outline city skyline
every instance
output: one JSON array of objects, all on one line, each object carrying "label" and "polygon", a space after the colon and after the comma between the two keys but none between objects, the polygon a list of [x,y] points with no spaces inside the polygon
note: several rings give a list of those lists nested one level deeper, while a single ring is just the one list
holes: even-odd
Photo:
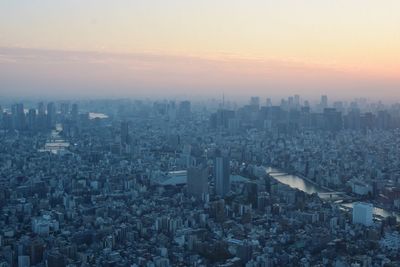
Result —
[{"label": "city skyline", "polygon": [[16,0],[0,2],[0,267],[170,267],[174,266],[235,267],[305,267],[318,266],[353,267],[400,266],[400,54],[400,0],[342,0],[329,1],[313,0],[202,0],[121,0],[117,1],[95,0]]},{"label": "city skyline", "polygon": [[311,105],[297,94],[283,100],[280,105],[273,105],[271,100],[253,96],[243,105],[213,105],[171,100],[162,101],[119,99],[41,102],[35,104],[20,102],[0,107],[0,266],[33,266],[66,267],[87,266],[122,267],[152,266],[159,267],[182,266],[268,267],[283,266],[399,266],[400,236],[400,172],[398,168],[400,156],[400,104],[387,105],[362,99],[350,103],[332,102],[328,95],[322,95],[319,104]]}]

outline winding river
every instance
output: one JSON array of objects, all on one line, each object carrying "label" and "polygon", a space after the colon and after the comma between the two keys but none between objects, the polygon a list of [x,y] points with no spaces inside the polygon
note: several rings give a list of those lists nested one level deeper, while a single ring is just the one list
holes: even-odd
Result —
[{"label": "winding river", "polygon": [[[294,175],[288,174],[280,170],[275,168],[267,167],[266,172],[275,179],[284,184],[288,185],[293,188],[296,188],[308,194],[319,193],[328,193],[328,190],[324,189],[317,185],[298,176]],[[382,208],[374,207],[374,214],[381,217],[396,216],[398,222],[400,220],[400,213],[390,211]],[[341,205],[347,208],[352,208],[354,203],[347,203]]]}]

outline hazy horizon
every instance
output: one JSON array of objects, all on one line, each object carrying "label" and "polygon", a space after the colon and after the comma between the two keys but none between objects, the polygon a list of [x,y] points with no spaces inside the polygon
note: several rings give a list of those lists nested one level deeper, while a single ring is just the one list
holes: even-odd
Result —
[{"label": "hazy horizon", "polygon": [[335,99],[348,99],[362,97],[389,102],[400,101],[400,76],[397,72],[400,68],[400,34],[398,30],[400,19],[396,11],[400,10],[400,1],[387,1],[383,4],[375,1],[338,1],[327,3],[319,1],[255,1],[250,3],[246,1],[204,1],[200,3],[192,1],[120,1],[113,3],[106,1],[46,1],[41,2],[27,1],[9,1],[0,4],[0,97],[98,98],[115,97],[219,97],[223,94],[235,98],[257,95],[264,97],[278,98],[298,94],[305,98],[316,99],[324,93]]}]

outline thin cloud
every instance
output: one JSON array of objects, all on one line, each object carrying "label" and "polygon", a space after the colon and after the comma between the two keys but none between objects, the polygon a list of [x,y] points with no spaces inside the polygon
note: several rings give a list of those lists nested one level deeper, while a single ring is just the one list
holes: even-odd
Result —
[{"label": "thin cloud", "polygon": [[400,83],[399,79],[390,79],[383,77],[366,75],[356,70],[344,70],[337,67],[306,63],[291,59],[283,60],[237,57],[232,54],[218,57],[183,56],[151,53],[131,53],[127,54],[119,53],[30,49],[3,47],[0,51],[0,90],[9,94],[56,94],[118,95],[123,96],[153,94],[153,95],[202,94],[212,95],[223,91],[229,94],[249,94],[272,95],[298,93],[305,95],[312,95],[328,92],[338,95],[348,96],[349,92],[354,95],[369,95],[382,98],[397,97],[393,93],[394,89],[399,87]]}]

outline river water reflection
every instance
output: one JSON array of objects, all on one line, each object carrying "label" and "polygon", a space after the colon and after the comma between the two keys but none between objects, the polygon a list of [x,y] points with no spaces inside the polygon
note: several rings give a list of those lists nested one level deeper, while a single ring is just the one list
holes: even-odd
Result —
[{"label": "river water reflection", "polygon": [[271,168],[267,168],[266,171],[275,179],[284,184],[286,184],[292,187],[292,188],[296,188],[308,194],[319,193],[325,193],[329,191],[327,191],[317,186],[312,183],[301,178],[295,175],[291,175],[283,172],[277,169]]},{"label": "river water reflection", "polygon": [[[327,193],[328,191],[298,176],[285,173],[278,169],[268,167],[265,171],[275,179],[284,184],[288,185],[293,188],[296,188],[308,194],[319,193]],[[400,213],[393,213],[387,210],[378,207],[374,207],[374,214],[384,217],[392,216],[396,216],[397,220],[400,221]],[[341,205],[347,208],[352,208],[354,203],[347,203]]]}]

